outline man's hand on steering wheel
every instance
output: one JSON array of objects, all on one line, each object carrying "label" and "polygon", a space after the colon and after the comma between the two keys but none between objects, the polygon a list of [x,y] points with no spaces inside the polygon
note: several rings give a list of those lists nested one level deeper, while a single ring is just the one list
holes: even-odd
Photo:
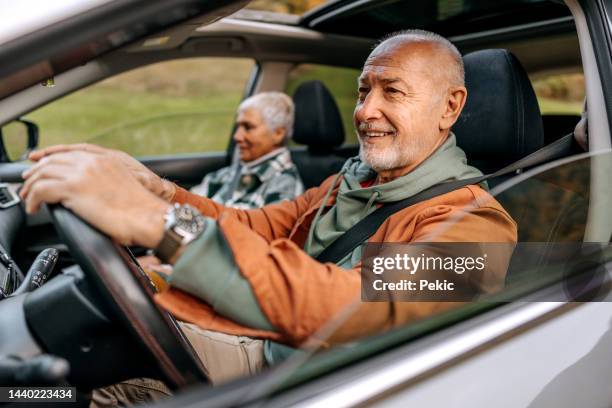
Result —
[{"label": "man's hand on steering wheel", "polygon": [[164,228],[164,215],[169,207],[168,203],[156,196],[144,186],[130,162],[135,159],[127,160],[119,154],[108,154],[109,150],[61,148],[55,153],[50,148],[45,150],[41,156],[33,156],[39,159],[36,164],[22,174],[25,182],[20,194],[26,205],[26,211],[31,214],[37,211],[42,203],[60,203],[80,216],[85,220],[123,245],[138,245],[154,249],[162,239]]},{"label": "man's hand on steering wheel", "polygon": [[110,149],[91,144],[83,143],[77,144],[64,144],[52,146],[31,152],[28,159],[37,162],[44,158],[53,154],[64,152],[78,151],[94,153],[111,157],[121,161],[124,165],[132,174],[145,188],[166,201],[170,201],[173,197],[175,193],[176,186],[172,183],[160,177],[127,153],[118,150]]}]

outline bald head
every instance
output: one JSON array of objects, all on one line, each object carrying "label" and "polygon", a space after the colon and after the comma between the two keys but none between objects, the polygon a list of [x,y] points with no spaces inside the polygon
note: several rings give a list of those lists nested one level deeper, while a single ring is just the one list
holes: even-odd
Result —
[{"label": "bald head", "polygon": [[464,73],[461,55],[451,43],[436,34],[413,30],[398,33],[388,37],[378,44],[369,56],[358,79],[359,93],[354,114],[354,121],[360,141],[360,155],[363,161],[378,172],[379,180],[389,180],[409,172],[441,146],[447,138],[466,101],[467,91],[464,85]]},{"label": "bald head", "polygon": [[387,58],[391,56],[401,61],[410,59],[414,62],[421,63],[424,69],[428,71],[433,82],[440,84],[441,79],[448,86],[465,86],[463,59],[459,51],[450,41],[437,34],[422,30],[403,30],[389,35],[381,40],[376,46],[366,61],[366,65],[373,59]]}]

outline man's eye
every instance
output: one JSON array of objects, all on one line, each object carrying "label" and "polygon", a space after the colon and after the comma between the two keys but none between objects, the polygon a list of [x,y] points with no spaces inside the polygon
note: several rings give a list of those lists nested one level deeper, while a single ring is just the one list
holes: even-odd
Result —
[{"label": "man's eye", "polygon": [[365,100],[365,96],[366,98],[368,91],[369,93],[369,89],[365,88],[359,88],[358,93],[358,100],[361,101]]},{"label": "man's eye", "polygon": [[401,93],[401,91],[395,88],[385,88],[385,92],[393,94]]}]

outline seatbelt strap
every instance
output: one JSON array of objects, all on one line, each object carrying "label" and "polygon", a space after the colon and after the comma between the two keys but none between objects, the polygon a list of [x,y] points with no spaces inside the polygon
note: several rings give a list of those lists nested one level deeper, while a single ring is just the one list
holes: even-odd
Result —
[{"label": "seatbelt strap", "polygon": [[386,204],[372,212],[345,232],[321,252],[315,259],[323,263],[328,262],[337,263],[358,246],[367,241],[378,229],[383,222],[393,214],[407,207],[466,186],[478,184],[489,179],[513,173],[523,169],[535,166],[564,156],[571,151],[575,142],[573,134],[569,134],[554,142],[491,174],[465,179],[453,181],[435,185],[415,195],[402,200]]}]

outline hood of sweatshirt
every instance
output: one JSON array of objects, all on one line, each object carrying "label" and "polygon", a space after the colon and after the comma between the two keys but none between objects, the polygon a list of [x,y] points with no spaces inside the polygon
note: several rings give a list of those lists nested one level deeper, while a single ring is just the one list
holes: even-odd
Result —
[{"label": "hood of sweatshirt", "polygon": [[[347,160],[342,169],[332,184],[323,202],[327,202],[328,198],[342,175],[335,205],[326,213],[321,216],[324,206],[319,209],[314,219],[304,249],[311,256],[315,257],[347,230],[377,208],[377,205],[401,200],[412,196],[432,186],[443,182],[468,178],[483,175],[478,169],[468,165],[465,153],[456,144],[456,137],[451,133],[446,141],[431,155],[409,173],[392,181],[363,188],[360,184],[376,177],[376,172],[356,157]],[[340,262],[341,266],[351,267],[358,259],[351,255],[347,264],[347,258]]]}]

